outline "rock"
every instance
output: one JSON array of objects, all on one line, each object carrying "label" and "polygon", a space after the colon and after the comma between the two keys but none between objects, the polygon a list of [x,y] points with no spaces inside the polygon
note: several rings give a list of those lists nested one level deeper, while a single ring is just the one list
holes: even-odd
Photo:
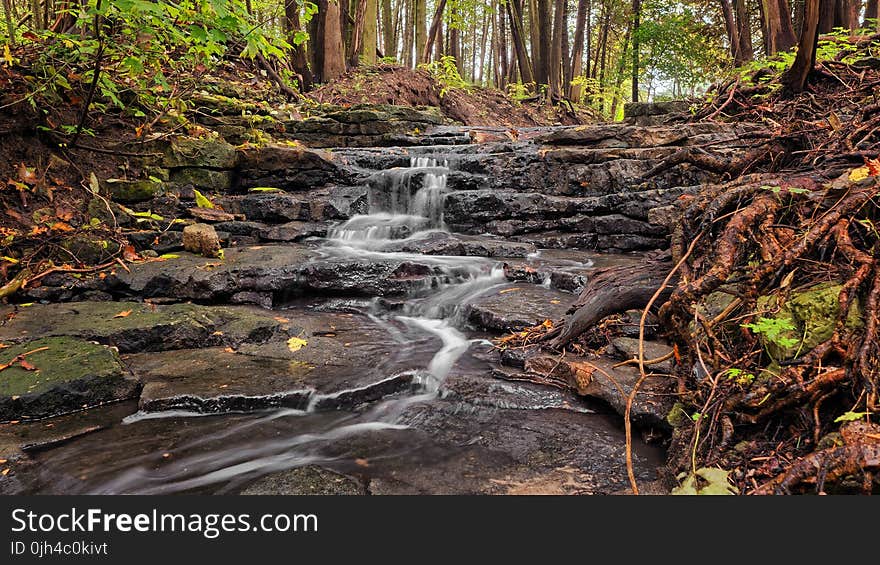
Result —
[{"label": "rock", "polygon": [[348,219],[351,215],[367,213],[368,207],[368,196],[366,187],[340,187],[317,191],[304,195],[297,195],[282,193],[256,193],[224,200],[224,208],[233,212],[244,214],[248,220],[275,223],[283,223],[293,221],[323,221]]},{"label": "rock", "polygon": [[386,252],[395,252],[418,253],[428,255],[463,256],[498,257],[525,257],[537,251],[534,245],[526,243],[510,242],[499,239],[480,238],[456,235],[445,232],[434,231],[423,233],[409,239],[394,241],[381,249]]},{"label": "rock", "polygon": [[218,209],[195,207],[188,210],[189,214],[198,220],[204,222],[232,222],[237,218],[233,215]]},{"label": "rock", "polygon": [[328,152],[308,149],[303,146],[274,144],[241,150],[239,165],[239,180],[241,188],[266,187],[274,187],[289,191],[300,191],[320,187],[332,182],[342,180],[348,176],[332,161],[332,154]]},{"label": "rock", "polygon": [[650,224],[663,227],[667,232],[671,233],[676,225],[681,221],[682,211],[680,207],[675,205],[669,205],[648,209],[648,221]]},{"label": "rock", "polygon": [[382,373],[383,360],[397,347],[393,341],[385,339],[385,329],[365,318],[333,313],[308,314],[299,312],[289,323],[287,333],[302,340],[297,349],[291,349],[286,339],[271,340],[263,344],[244,344],[233,350],[218,347],[129,355],[123,359],[134,374],[145,383],[139,406],[144,411],[180,409],[203,413],[254,410],[276,407],[322,410],[346,409],[409,389],[418,365],[414,361],[410,372],[397,370],[392,374]]},{"label": "rock", "polygon": [[514,284],[492,289],[464,305],[464,311],[468,322],[482,329],[504,332],[513,331],[540,324],[548,319],[553,320],[561,319],[576,299],[575,296],[532,284]]},{"label": "rock", "polygon": [[204,192],[213,192],[222,193],[230,191],[233,185],[233,179],[231,171],[200,168],[189,167],[172,170],[170,177],[172,182],[184,185],[191,185],[197,189]]},{"label": "rock", "polygon": [[120,205],[98,198],[93,198],[89,202],[87,210],[90,218],[95,218],[109,226],[116,226],[125,227],[129,226],[134,222],[130,215],[121,209]]},{"label": "rock", "polygon": [[178,137],[173,139],[163,158],[163,166],[170,168],[193,167],[216,169],[231,169],[235,167],[237,159],[237,154],[234,147],[220,138],[200,138]]},{"label": "rock", "polygon": [[187,251],[207,257],[216,257],[220,256],[221,247],[218,235],[214,227],[206,224],[194,224],[184,228],[183,233],[183,248]]},{"label": "rock", "polygon": [[214,225],[216,230],[226,232],[233,236],[258,236],[260,232],[268,227],[267,225],[259,222],[233,220],[220,222]]},{"label": "rock", "polygon": [[0,382],[0,421],[48,417],[134,396],[139,389],[138,383],[130,378],[120,361],[117,353],[110,348],[79,339],[67,337],[49,337],[21,343],[0,351],[0,364],[10,363],[19,355],[45,348],[22,359],[35,370],[25,370],[20,363],[14,363],[4,370]]},{"label": "rock", "polygon": [[268,309],[272,308],[273,304],[273,298],[271,293],[261,292],[240,292],[230,296],[230,302],[233,304],[253,304]]},{"label": "rock", "polygon": [[182,232],[168,231],[159,232],[157,231],[145,230],[147,231],[129,232],[125,234],[130,243],[134,246],[135,250],[142,253],[147,250],[151,250],[159,254],[166,254],[183,249],[183,236]]},{"label": "rock", "polygon": [[55,337],[66,336],[113,346],[123,353],[169,350],[225,345],[234,346],[249,342],[261,343],[276,336],[286,336],[282,323],[274,319],[272,313],[258,309],[240,306],[203,306],[187,304],[155,305],[127,302],[77,302],[61,304],[34,305],[26,308],[0,307],[0,316],[9,317],[8,323],[0,327],[0,341],[7,343],[20,343],[38,336]]},{"label": "rock", "polygon": [[[671,374],[673,368],[674,360],[672,356],[673,349],[668,345],[655,341],[646,340],[644,344],[644,358],[646,361],[669,356],[668,359],[662,362],[647,366],[647,371],[659,372]],[[612,345],[614,350],[621,360],[625,360],[638,359],[639,353],[639,340],[636,338],[624,337],[617,337],[612,339]]]},{"label": "rock", "polygon": [[147,201],[163,193],[163,183],[149,179],[139,180],[108,179],[102,182],[104,188],[108,193],[112,200],[125,203],[133,203]]},{"label": "rock", "polygon": [[361,495],[367,494],[365,485],[353,478],[316,465],[310,465],[279,472],[273,473],[256,480],[239,493],[243,495]]},{"label": "rock", "polygon": [[176,300],[192,300],[222,302],[234,294],[241,292],[281,293],[302,288],[300,273],[314,252],[301,245],[272,246],[229,248],[224,251],[224,260],[209,259],[183,252],[178,258],[165,261],[129,265],[130,272],[117,270],[116,274],[102,281],[103,287],[117,294],[144,297],[172,297]]},{"label": "rock", "polygon": [[259,237],[264,240],[270,241],[293,242],[301,240],[310,237],[325,237],[327,234],[327,226],[313,222],[308,222],[295,221],[262,229],[259,233]]},{"label": "rock", "polygon": [[400,259],[373,260],[350,257],[316,260],[304,267],[300,273],[300,283],[304,289],[334,294],[345,293],[360,296],[388,296],[403,295],[418,290],[431,288],[450,275],[439,266]]},{"label": "rock", "polygon": [[107,241],[101,240],[96,240],[84,234],[79,234],[67,239],[61,245],[68,250],[78,261],[87,265],[98,265],[110,258],[111,254],[108,251]]}]

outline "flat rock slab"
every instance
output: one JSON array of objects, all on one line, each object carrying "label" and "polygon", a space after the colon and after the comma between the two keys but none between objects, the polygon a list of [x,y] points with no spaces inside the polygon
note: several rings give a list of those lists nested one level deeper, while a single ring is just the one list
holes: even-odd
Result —
[{"label": "flat rock slab", "polygon": [[177,409],[201,413],[238,412],[280,407],[299,409],[331,410],[349,408],[409,389],[419,368],[419,361],[401,365],[393,362],[396,344],[388,338],[387,331],[364,317],[347,314],[298,312],[286,330],[297,338],[292,349],[287,340],[277,340],[262,344],[245,344],[235,349],[220,347],[127,355],[124,360],[134,374],[145,383],[140,399],[140,409],[147,412]]},{"label": "flat rock slab", "polygon": [[69,303],[0,308],[0,316],[9,319],[0,329],[0,341],[19,342],[31,339],[35,336],[71,336],[116,347],[123,353],[204,347],[218,345],[236,345],[247,342],[264,342],[275,336],[287,335],[275,314],[262,309],[244,306],[203,306],[191,304],[158,305],[129,302],[75,302]]},{"label": "flat rock slab", "polygon": [[264,476],[252,483],[238,494],[245,495],[363,495],[367,493],[364,483],[356,479],[317,465],[308,465]]},{"label": "flat rock slab", "polygon": [[144,297],[173,297],[184,300],[219,300],[241,291],[266,292],[284,291],[297,286],[300,271],[305,263],[314,255],[314,251],[305,246],[286,245],[282,246],[257,246],[225,249],[223,259],[211,259],[183,252],[178,258],[130,265],[130,272],[118,271],[115,276],[107,277],[106,285],[111,291],[133,294]]},{"label": "flat rock slab", "polygon": [[[0,365],[11,364],[0,375],[0,421],[48,417],[134,396],[139,389],[138,383],[129,377],[128,372],[121,363],[118,354],[109,347],[70,337],[48,337],[22,343],[0,350]],[[26,353],[31,353],[21,358],[25,364],[15,359]]]},{"label": "flat rock slab", "polygon": [[388,252],[398,252],[417,253],[429,255],[493,257],[510,257],[523,258],[538,251],[535,246],[527,243],[510,242],[503,239],[483,238],[453,234],[445,232],[430,232],[421,236],[395,241],[385,246],[382,250]]},{"label": "flat rock slab", "polygon": [[548,319],[559,320],[576,300],[574,295],[555,290],[539,285],[523,283],[516,283],[493,288],[467,303],[464,308],[468,322],[479,328],[494,331],[506,332],[537,325]]}]

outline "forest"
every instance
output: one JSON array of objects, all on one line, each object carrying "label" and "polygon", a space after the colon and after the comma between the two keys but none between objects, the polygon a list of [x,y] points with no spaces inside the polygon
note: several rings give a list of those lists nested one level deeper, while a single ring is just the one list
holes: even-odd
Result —
[{"label": "forest", "polygon": [[4,0],[0,42],[0,494],[877,494],[880,490],[880,88],[880,12],[875,0]]}]

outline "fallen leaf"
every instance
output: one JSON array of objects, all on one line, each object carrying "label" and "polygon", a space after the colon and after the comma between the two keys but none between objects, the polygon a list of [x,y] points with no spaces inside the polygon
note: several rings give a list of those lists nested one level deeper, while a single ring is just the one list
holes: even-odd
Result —
[{"label": "fallen leaf", "polygon": [[132,245],[126,245],[123,250],[123,260],[131,262],[136,261],[141,258]]},{"label": "fallen leaf", "polygon": [[221,336],[225,334],[223,332],[218,330],[219,331],[215,331],[210,335],[215,336]]},{"label": "fallen leaf", "polygon": [[10,471],[10,469],[8,468],[4,468],[2,472],[0,472],[4,476],[8,475]]},{"label": "fallen leaf", "polygon": [[553,299],[549,301],[551,302],[549,303],[556,305],[561,303],[561,301],[557,299]]},{"label": "fallen leaf", "polygon": [[521,288],[517,287],[513,287],[515,288],[504,289],[500,291],[499,290],[499,294],[504,294],[521,290]]},{"label": "fallen leaf", "polygon": [[112,317],[115,318],[124,318],[129,316],[132,312],[132,310],[126,310],[120,312],[114,316]]},{"label": "fallen leaf", "polygon": [[3,349],[11,347],[11,346],[6,344],[0,343],[0,349]]},{"label": "fallen leaf", "polygon": [[7,463],[7,459],[0,459],[0,465],[5,464]]},{"label": "fallen leaf", "polygon": [[65,222],[59,221],[52,224],[51,229],[55,231],[68,232],[75,230],[68,224]]},{"label": "fallen leaf", "polygon": [[274,320],[279,322],[280,323],[288,323],[289,321],[289,319],[279,316],[277,316],[273,318]]},{"label": "fallen leaf", "polygon": [[229,353],[235,353],[235,350],[231,347],[226,347],[225,349],[224,347],[224,352]]},{"label": "fallen leaf", "polygon": [[21,360],[18,364],[22,367],[21,368],[27,371],[36,371],[38,367],[36,367],[27,361],[25,360]]},{"label": "fallen leaf", "polygon": [[307,345],[308,341],[298,337],[291,337],[287,343],[288,347],[291,352],[295,352],[299,350],[303,347]]},{"label": "fallen leaf", "polygon": [[167,459],[171,457],[171,454],[167,452],[166,452],[162,454],[162,458]]},{"label": "fallen leaf", "polygon": [[361,467],[369,467],[370,465],[368,460],[364,458],[356,458],[354,461],[356,465],[360,466]]}]

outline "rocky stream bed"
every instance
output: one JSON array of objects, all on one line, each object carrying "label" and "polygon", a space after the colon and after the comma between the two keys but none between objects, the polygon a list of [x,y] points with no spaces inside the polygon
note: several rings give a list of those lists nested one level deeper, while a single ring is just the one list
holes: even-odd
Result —
[{"label": "rocky stream bed", "polygon": [[[385,109],[394,118],[342,115],[296,129],[283,143],[235,147],[221,138],[176,138],[147,163],[151,179],[101,181],[122,208],[94,203],[95,212],[123,225],[138,226],[136,213],[148,211],[176,221],[132,232],[128,238],[145,259],[97,276],[55,272],[0,309],[0,364],[24,354],[35,371],[18,365],[4,369],[0,387],[0,457],[9,471],[0,478],[0,493],[150,493],[195,492],[386,494],[416,493],[613,493],[627,488],[621,412],[640,372],[620,363],[638,354],[638,312],[607,326],[607,343],[600,356],[548,356],[527,348],[498,349],[491,339],[564,316],[596,269],[611,265],[639,265],[645,252],[666,247],[676,220],[670,206],[715,176],[684,163],[645,181],[643,175],[683,146],[708,147],[718,155],[732,155],[751,128],[746,125],[605,125],[511,130],[444,126],[426,114]],[[643,484],[658,480],[674,397],[672,379],[654,376],[640,388],[631,416],[647,441],[634,445],[636,476]],[[221,259],[183,252],[183,228],[194,223],[212,224],[224,248]],[[671,349],[660,340],[648,342],[647,358],[664,357]],[[195,191],[211,195],[218,209],[196,208]],[[101,256],[102,250],[85,242],[75,253]],[[427,132],[403,133],[417,122]],[[398,132],[376,127],[403,122]],[[552,376],[557,387],[535,384]]]}]

